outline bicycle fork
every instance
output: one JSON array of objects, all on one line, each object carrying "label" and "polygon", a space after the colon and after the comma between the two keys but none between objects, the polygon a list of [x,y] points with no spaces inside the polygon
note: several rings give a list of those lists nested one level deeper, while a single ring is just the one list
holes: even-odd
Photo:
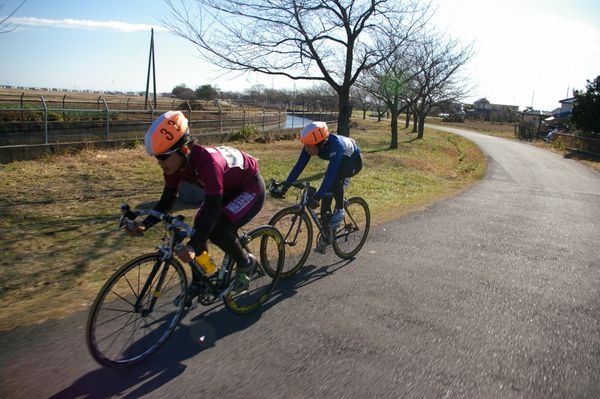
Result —
[{"label": "bicycle fork", "polygon": [[[157,300],[162,294],[161,289],[166,278],[168,270],[168,263],[161,259],[156,261],[150,274],[146,280],[144,285],[137,299],[134,307],[135,311],[140,313],[144,317],[151,313],[153,310]],[[162,269],[151,296],[148,307],[144,309],[142,302],[149,290],[151,289],[159,268],[164,265]]]}]

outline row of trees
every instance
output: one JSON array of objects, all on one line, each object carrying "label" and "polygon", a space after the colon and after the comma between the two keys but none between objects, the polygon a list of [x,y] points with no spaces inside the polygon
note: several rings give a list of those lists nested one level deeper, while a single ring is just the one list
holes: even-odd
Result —
[{"label": "row of trees", "polygon": [[211,100],[215,99],[219,97],[219,93],[218,88],[214,87],[209,84],[198,86],[195,90],[188,88],[185,84],[181,84],[172,89],[171,95],[179,99],[186,100]]},{"label": "row of trees", "polygon": [[226,2],[217,0],[165,0],[170,10],[163,22],[175,33],[195,44],[204,58],[221,67],[233,71],[258,72],[267,75],[284,76],[294,80],[316,82],[321,93],[331,92],[337,98],[338,114],[338,133],[349,135],[353,96],[358,101],[364,100],[384,106],[392,115],[392,137],[390,147],[397,148],[397,117],[403,110],[414,116],[419,137],[423,137],[424,119],[431,107],[441,102],[456,101],[467,91],[458,73],[471,57],[470,47],[462,47],[455,41],[435,32],[428,24],[433,13],[428,3],[416,0],[267,0],[261,1],[231,0]]}]

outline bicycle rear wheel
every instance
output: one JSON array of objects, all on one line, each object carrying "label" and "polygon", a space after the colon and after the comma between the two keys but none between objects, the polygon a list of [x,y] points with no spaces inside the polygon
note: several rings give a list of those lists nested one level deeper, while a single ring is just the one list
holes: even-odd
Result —
[{"label": "bicycle rear wheel", "polygon": [[344,221],[336,230],[332,246],[337,256],[344,259],[349,259],[355,256],[363,246],[367,238],[370,227],[370,212],[367,204],[365,200],[359,197],[354,197],[345,201],[344,207],[345,211]]},{"label": "bicycle rear wheel", "polygon": [[[280,232],[276,228],[266,225],[259,227],[240,237],[242,243],[248,252],[254,254],[257,260],[257,265],[251,276],[251,280],[249,288],[245,291],[240,293],[229,291],[223,298],[225,304],[233,313],[240,314],[246,314],[255,310],[268,300],[276,285],[280,278],[285,260],[285,244]],[[230,271],[234,261],[232,259],[228,268]]]},{"label": "bicycle rear wheel", "polygon": [[272,217],[268,224],[273,226],[280,231],[284,239],[286,247],[285,250],[285,262],[281,277],[285,279],[294,275],[304,265],[310,254],[313,235],[313,226],[307,214],[297,207],[289,207],[281,210]]},{"label": "bicycle rear wheel", "polygon": [[187,277],[181,264],[175,260],[163,261],[161,253],[145,254],[134,259],[123,266],[106,282],[93,303],[87,322],[86,335],[88,348],[93,358],[104,367],[124,367],[141,362],[158,350],[175,329],[183,313],[187,294]]}]

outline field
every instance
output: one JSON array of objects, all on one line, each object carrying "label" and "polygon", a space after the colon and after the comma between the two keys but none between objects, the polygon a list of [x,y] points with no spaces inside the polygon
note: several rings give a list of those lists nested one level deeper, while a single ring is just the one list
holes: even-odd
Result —
[{"label": "field", "polygon": [[[0,199],[0,230],[3,236],[0,245],[2,256],[0,263],[0,299],[4,307],[0,317],[0,330],[41,322],[88,308],[100,287],[110,274],[125,261],[139,254],[151,251],[161,234],[157,226],[141,238],[130,238],[117,229],[120,203],[128,203],[132,205],[149,204],[158,199],[162,188],[162,176],[158,165],[139,148],[108,151],[91,147],[81,152],[51,156],[35,161],[15,162],[0,166],[0,180],[3,187]],[[457,136],[428,130],[423,140],[415,140],[415,135],[401,129],[400,147],[396,150],[389,150],[389,123],[357,119],[352,122],[351,134],[363,149],[365,163],[363,171],[353,179],[348,193],[363,196],[370,204],[374,224],[385,222],[430,205],[436,201],[454,194],[480,179],[485,174],[485,161],[480,151],[471,143]],[[300,147],[297,141],[279,141],[265,144],[253,143],[231,143],[259,157],[263,177],[281,179],[286,177],[299,153]],[[254,224],[263,223],[278,209],[285,205],[285,201],[269,199]],[[304,173],[304,178],[318,182],[322,178],[325,162],[314,159]],[[180,205],[177,210],[191,220],[195,211],[192,206]]]}]

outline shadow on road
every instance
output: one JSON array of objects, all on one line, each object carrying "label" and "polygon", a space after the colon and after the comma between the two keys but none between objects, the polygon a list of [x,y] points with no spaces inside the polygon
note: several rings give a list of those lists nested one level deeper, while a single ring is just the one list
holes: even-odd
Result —
[{"label": "shadow on road", "polygon": [[[188,324],[180,324],[162,348],[149,359],[133,367],[122,369],[99,368],[82,376],[69,387],[55,394],[50,398],[100,398],[117,396],[128,398],[135,398],[147,395],[182,374],[186,368],[182,362],[214,346],[218,340],[231,334],[245,329],[257,322],[261,317],[262,313],[293,295],[302,287],[329,276],[348,265],[352,260],[334,262],[326,266],[306,265],[292,278],[280,282],[271,299],[256,312],[245,316],[236,316],[221,305],[214,305],[193,316]],[[189,311],[193,313],[199,309],[195,308]]]}]

